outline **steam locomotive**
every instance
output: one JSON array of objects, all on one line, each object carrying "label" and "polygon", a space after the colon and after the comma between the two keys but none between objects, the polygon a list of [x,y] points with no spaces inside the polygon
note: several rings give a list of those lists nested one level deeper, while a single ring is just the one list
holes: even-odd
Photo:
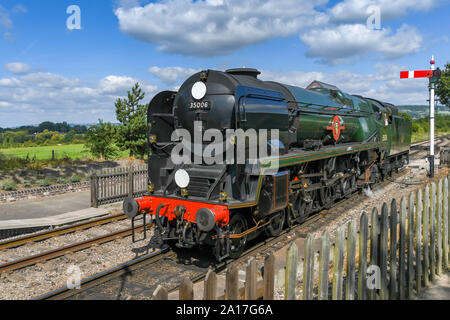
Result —
[{"label": "steam locomotive", "polygon": [[[370,98],[344,93],[338,87],[315,80],[306,88],[257,79],[260,71],[249,68],[239,68],[225,71],[206,70],[193,75],[184,82],[178,92],[164,91],[154,97],[148,106],[148,141],[149,145],[148,168],[148,192],[140,199],[126,198],[123,204],[124,211],[133,221],[140,214],[151,215],[156,225],[153,241],[157,245],[176,246],[182,248],[211,247],[217,260],[240,257],[247,242],[262,233],[272,236],[278,236],[284,227],[304,222],[311,214],[330,207],[338,200],[381,180],[408,163],[411,138],[411,122],[400,116],[394,105]],[[243,134],[247,134],[242,140],[249,141],[237,159],[240,147],[237,141]],[[232,154],[223,161],[211,161],[222,155],[226,151]],[[191,139],[197,134],[208,134],[208,139]],[[256,145],[258,152],[255,157],[250,150]],[[256,139],[251,142],[249,130]],[[267,153],[259,153],[260,149],[266,149]],[[213,149],[210,141],[215,139]]]}]

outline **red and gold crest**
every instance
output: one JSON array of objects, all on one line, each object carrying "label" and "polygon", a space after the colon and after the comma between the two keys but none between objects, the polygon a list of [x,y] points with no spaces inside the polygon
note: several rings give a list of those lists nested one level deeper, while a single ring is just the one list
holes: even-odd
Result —
[{"label": "red and gold crest", "polygon": [[334,116],[333,120],[332,121],[332,125],[327,127],[327,130],[331,130],[335,141],[338,141],[341,135],[341,130],[345,130],[345,126],[343,124],[343,120],[338,116]]}]

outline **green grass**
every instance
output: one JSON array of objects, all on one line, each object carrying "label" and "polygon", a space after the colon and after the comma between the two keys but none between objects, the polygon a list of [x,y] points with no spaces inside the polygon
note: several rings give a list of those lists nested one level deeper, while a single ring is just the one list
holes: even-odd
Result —
[{"label": "green grass", "polygon": [[[29,147],[0,149],[0,152],[8,156],[20,158],[24,159],[28,156],[31,160],[35,155],[37,160],[48,160],[52,158],[52,150],[54,150],[56,159],[61,159],[66,157],[74,160],[79,159],[86,157],[90,158],[94,158],[92,154],[86,150],[83,144],[74,144],[72,145],[50,146]],[[125,158],[130,154],[126,151],[122,151],[118,158]]]},{"label": "green grass", "polygon": [[[429,133],[427,132],[421,132],[419,133],[413,133],[412,136],[411,143],[419,142],[427,140],[429,140]],[[435,135],[436,137],[450,134],[450,132],[440,131],[439,132],[435,132]]]}]

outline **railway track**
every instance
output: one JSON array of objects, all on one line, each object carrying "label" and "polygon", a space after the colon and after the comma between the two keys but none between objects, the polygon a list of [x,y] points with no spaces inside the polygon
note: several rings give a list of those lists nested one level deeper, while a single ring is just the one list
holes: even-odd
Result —
[{"label": "railway track", "polygon": [[113,222],[123,220],[127,218],[125,214],[118,214],[107,217],[104,217],[93,220],[87,222],[83,222],[73,225],[59,228],[48,231],[44,231],[37,233],[23,236],[16,238],[0,241],[0,250],[5,249],[17,247],[28,243],[45,240],[55,236],[58,236],[78,231],[83,230]]},{"label": "railway track", "polygon": [[[95,287],[102,285],[107,285],[108,281],[115,280],[119,278],[128,283],[133,283],[133,276],[139,277],[133,273],[143,268],[151,266],[156,269],[164,268],[157,264],[165,260],[173,260],[178,256],[172,249],[165,251],[159,251],[141,257],[87,278],[81,280],[81,290],[72,290],[67,287],[56,290],[35,298],[39,300],[54,300],[69,299],[78,296],[84,292],[91,290],[92,292],[87,295],[91,298],[99,297]],[[239,258],[234,260],[228,259],[220,263],[206,266],[200,271],[190,278],[193,283],[203,281],[210,267],[217,273],[223,272],[232,264],[242,264],[250,257],[262,251],[272,250],[276,246],[286,241],[286,239],[295,234],[307,234],[310,229],[315,229],[331,211],[335,212],[342,211],[344,205],[348,206],[357,199],[361,199],[361,195],[357,193],[353,193],[348,199],[343,199],[339,201],[330,209],[321,211],[309,217],[305,222],[300,225],[295,225],[290,228],[283,230],[281,234],[277,237],[270,237],[263,240],[259,239],[255,239],[254,244],[243,253]],[[179,289],[179,283],[168,288],[170,293]],[[397,177],[403,176],[404,170],[395,175]],[[380,187],[389,183],[388,181],[380,183]],[[102,289],[104,292],[109,290]],[[126,284],[121,285],[126,287]]]},{"label": "railway track", "polygon": [[[263,241],[259,242],[244,252],[241,257],[235,260],[230,259],[214,266],[214,270],[218,273],[226,269],[232,263],[238,264],[243,262],[256,253],[268,250],[274,247],[279,243],[285,241],[288,236],[294,234],[306,234],[315,229],[315,225],[319,224],[323,224],[326,219],[327,214],[331,211],[335,212],[341,210],[345,207],[351,206],[352,202],[360,196],[357,192],[348,198],[338,201],[331,209],[322,211],[308,218],[303,224],[294,226],[285,230],[277,237],[267,238]],[[125,275],[133,277],[133,272],[141,268],[158,263],[165,259],[169,260],[176,257],[176,253],[170,249],[166,251],[159,251],[143,256],[82,280],[81,283],[82,291],[94,288],[109,281]],[[67,299],[79,294],[80,291],[70,289],[66,287],[48,293],[38,297],[35,299]],[[189,278],[195,283],[204,280],[209,267]],[[436,144],[448,144],[448,137],[442,137],[437,139]],[[420,146],[427,143],[426,141],[411,145],[411,149],[419,149],[420,153]],[[170,287],[169,291],[172,292],[178,289],[178,285]],[[394,176],[399,178],[407,170],[403,170]],[[389,180],[378,184],[383,186],[392,182]],[[67,250],[82,250],[75,247]],[[112,239],[115,235],[108,235]],[[412,158],[416,158],[416,154]],[[2,270],[0,265],[0,272]]]},{"label": "railway track", "polygon": [[[7,272],[30,266],[35,264],[41,262],[60,257],[66,254],[92,247],[93,245],[97,245],[105,243],[117,239],[126,237],[132,235],[132,231],[131,227],[126,229],[117,231],[109,234],[84,241],[72,244],[59,248],[34,255],[13,261],[0,265],[0,272]],[[136,233],[144,230],[144,226],[140,225],[135,228]],[[147,229],[150,227],[147,225]]]}]

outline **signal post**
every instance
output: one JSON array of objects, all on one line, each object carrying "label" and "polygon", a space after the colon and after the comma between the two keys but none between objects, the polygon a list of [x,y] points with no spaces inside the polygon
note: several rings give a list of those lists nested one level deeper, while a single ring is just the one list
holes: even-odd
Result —
[{"label": "signal post", "polygon": [[429,92],[430,114],[430,153],[428,157],[428,160],[430,164],[430,169],[429,173],[430,177],[434,177],[434,171],[435,149],[434,143],[435,131],[435,85],[439,80],[441,73],[439,68],[435,69],[435,60],[433,55],[430,62],[430,70],[412,71],[400,71],[400,79],[417,78],[429,78]]}]

